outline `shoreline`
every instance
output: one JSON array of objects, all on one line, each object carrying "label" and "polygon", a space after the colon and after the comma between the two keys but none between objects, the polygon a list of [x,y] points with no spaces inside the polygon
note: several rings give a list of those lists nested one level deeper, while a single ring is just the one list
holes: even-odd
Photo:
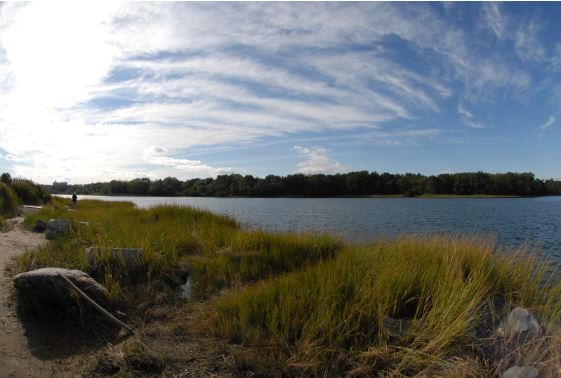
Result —
[{"label": "shoreline", "polygon": [[[462,376],[453,372],[466,372],[463,361],[469,361],[472,375],[495,376],[508,369],[513,359],[526,358],[527,352],[516,347],[495,350],[500,359],[487,348],[507,342],[497,332],[497,326],[516,308],[535,313],[545,332],[529,347],[554,352],[561,346],[561,329],[545,327],[560,319],[561,309],[556,298],[561,280],[548,274],[534,258],[517,249],[503,255],[495,253],[493,239],[478,235],[438,236],[423,238],[411,236],[354,245],[330,235],[282,233],[243,229],[234,218],[203,210],[175,205],[161,205],[150,208],[136,208],[132,202],[82,199],[70,210],[70,199],[56,197],[39,212],[27,215],[24,224],[30,230],[39,219],[56,219],[70,225],[43,248],[19,256],[12,267],[14,272],[25,272],[45,267],[79,269],[107,289],[107,310],[138,331],[131,335],[104,334],[85,349],[80,348],[91,338],[74,332],[64,344],[72,343],[72,351],[59,357],[57,363],[86,376],[117,372],[123,376],[159,375],[172,376],[185,373],[195,376],[221,375],[245,376],[257,373],[266,377],[281,372],[285,375],[304,376],[334,374],[343,376],[355,370],[411,376],[422,373],[441,376]],[[523,363],[542,370],[559,367],[543,355],[533,355]],[[374,350],[385,363],[383,367],[375,360],[363,359],[357,367],[352,362]],[[125,249],[141,256],[141,265],[126,261],[119,253]],[[91,245],[111,253],[89,260],[88,250]],[[18,298],[36,298],[37,291],[25,291],[24,286],[18,286]],[[98,329],[99,319],[80,319],[83,328]],[[181,286],[189,284],[189,299],[180,296]],[[544,287],[542,278],[550,281],[552,287]],[[474,329],[486,330],[486,334],[472,333]],[[456,364],[444,359],[453,358]]]},{"label": "shoreline", "polygon": [[[561,195],[538,195],[528,196],[506,195],[485,195],[481,194],[469,195],[439,194],[425,194],[418,196],[409,196],[400,194],[390,195],[351,195],[329,196],[278,196],[161,196],[118,194],[83,194],[77,193],[78,196],[114,197],[136,198],[212,198],[233,199],[237,198],[250,199],[254,198],[259,199],[312,199],[316,198],[323,199],[367,198],[392,199],[398,198],[421,199],[491,199],[498,198],[496,199],[506,198],[504,199],[519,198],[521,199],[528,198],[558,197]],[[73,194],[59,193],[52,193],[52,195],[64,198],[70,198]]]}]

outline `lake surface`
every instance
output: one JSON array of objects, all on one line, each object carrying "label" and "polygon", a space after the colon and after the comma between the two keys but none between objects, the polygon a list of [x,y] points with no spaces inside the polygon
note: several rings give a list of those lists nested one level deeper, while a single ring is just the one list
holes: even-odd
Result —
[{"label": "lake surface", "polygon": [[175,204],[192,206],[232,216],[246,227],[256,227],[276,231],[288,231],[327,232],[338,235],[349,241],[366,241],[381,237],[393,237],[404,234],[449,233],[479,233],[496,235],[497,241],[502,246],[519,246],[525,244],[541,247],[544,252],[557,260],[561,261],[561,197],[511,198],[225,198],[203,197],[130,197],[92,196],[80,195],[78,200],[88,198],[112,201],[130,201],[141,207],[148,207],[159,204]]}]

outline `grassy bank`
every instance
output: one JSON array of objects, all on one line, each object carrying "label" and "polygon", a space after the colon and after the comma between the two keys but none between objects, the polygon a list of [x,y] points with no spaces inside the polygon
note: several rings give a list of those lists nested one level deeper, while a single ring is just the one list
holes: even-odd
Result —
[{"label": "grassy bank", "polygon": [[[493,242],[480,238],[438,238],[424,240],[406,238],[389,242],[377,242],[370,246],[347,249],[332,261],[321,263],[311,268],[248,288],[219,300],[216,305],[219,334],[249,345],[271,348],[278,352],[275,358],[278,368],[296,375],[335,375],[352,371],[362,375],[383,372],[392,375],[423,374],[449,376],[481,375],[486,376],[499,373],[519,351],[511,351],[500,356],[485,354],[490,345],[502,341],[493,337],[493,329],[515,304],[531,308],[539,314],[544,324],[550,325],[559,320],[561,287],[556,279],[548,275],[546,267],[522,254],[514,255],[493,254]],[[529,354],[522,357],[523,362],[530,365],[544,363],[543,359],[558,359],[558,340],[546,346],[540,344],[540,355]],[[389,318],[399,319],[403,327],[400,333],[385,326]]]},{"label": "grassy bank", "polygon": [[[88,267],[84,251],[87,246],[143,248],[144,252],[143,265],[146,273],[156,280],[173,270],[179,268],[189,272],[193,279],[194,297],[205,298],[224,288],[234,287],[291,271],[321,260],[332,258],[344,247],[340,240],[324,235],[300,235],[292,233],[281,234],[242,230],[233,219],[186,207],[170,206],[159,206],[148,209],[137,209],[129,202],[80,201],[76,209],[67,209],[70,201],[57,199],[52,206],[47,207],[40,213],[27,216],[24,224],[32,229],[37,219],[66,219],[74,222],[75,232],[59,239],[37,251],[23,255],[18,261],[18,271],[24,271],[34,267],[53,266],[91,270],[99,281],[110,289],[114,297],[128,297],[125,288],[133,277],[128,277],[126,270],[114,261],[101,259],[92,267]],[[80,226],[79,222],[89,222],[87,227]]]},{"label": "grassy bank", "polygon": [[[123,376],[139,374],[138,360],[165,374],[203,373],[200,367],[209,367],[205,374],[283,376],[387,375],[392,376],[496,376],[514,363],[543,367],[560,366],[561,334],[558,327],[561,314],[561,281],[544,262],[525,251],[497,251],[492,240],[482,237],[462,238],[458,237],[408,238],[376,242],[368,245],[352,246],[328,236],[244,230],[231,218],[185,207],[167,206],[139,209],[125,202],[79,201],[76,209],[68,209],[69,201],[56,199],[41,213],[27,216],[26,225],[31,228],[37,219],[69,219],[75,223],[75,231],[38,250],[24,254],[15,263],[14,270],[21,271],[47,266],[84,269],[108,288],[114,308],[127,312],[129,321],[142,331],[131,339],[113,343],[90,354],[87,374],[103,372],[99,361],[111,360]],[[499,337],[494,331],[499,322],[515,305],[530,308],[539,318],[544,330],[541,336],[513,347],[512,340]],[[131,276],[121,264],[106,258],[89,267],[83,250],[90,245],[105,247],[141,247],[145,250],[143,280]],[[166,277],[177,269],[187,271],[192,278],[195,301],[184,303],[167,283]],[[166,309],[166,316],[152,323],[154,307]]]}]

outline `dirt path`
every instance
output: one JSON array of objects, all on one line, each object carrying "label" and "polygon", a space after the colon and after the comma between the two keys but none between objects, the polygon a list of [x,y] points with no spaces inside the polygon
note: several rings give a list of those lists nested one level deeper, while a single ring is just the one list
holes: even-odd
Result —
[{"label": "dirt path", "polygon": [[28,249],[32,249],[46,242],[44,235],[30,232],[23,229],[21,222],[23,218],[15,218],[8,221],[12,224],[12,229],[4,233],[0,232],[0,377],[46,377],[57,376],[56,371],[52,363],[43,361],[34,356],[28,346],[24,332],[15,314],[15,308],[8,300],[11,277],[5,272],[5,268],[12,258]]}]

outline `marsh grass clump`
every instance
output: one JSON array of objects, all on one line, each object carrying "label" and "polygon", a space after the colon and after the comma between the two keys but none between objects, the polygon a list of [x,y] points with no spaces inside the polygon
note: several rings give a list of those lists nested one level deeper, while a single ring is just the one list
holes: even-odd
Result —
[{"label": "marsh grass clump", "polygon": [[0,232],[4,232],[8,230],[9,230],[9,225],[7,221],[0,215]]},{"label": "marsh grass clump", "polygon": [[18,198],[16,194],[10,187],[10,186],[3,182],[0,182],[0,215],[9,218],[16,216],[17,214]]},{"label": "marsh grass clump", "polygon": [[[151,287],[151,292],[162,285],[170,271],[180,270],[191,277],[195,297],[201,299],[217,293],[220,289],[237,286],[294,270],[321,260],[333,258],[344,246],[340,240],[327,236],[272,233],[242,230],[232,218],[188,207],[163,205],[145,209],[137,209],[132,203],[81,200],[75,209],[68,209],[69,200],[55,199],[39,213],[27,215],[24,224],[31,230],[38,219],[65,219],[73,222],[73,231],[32,252],[24,254],[17,259],[17,272],[48,266],[85,270],[108,288],[111,298],[118,298],[130,302],[138,290],[134,286],[139,283],[138,275],[132,276],[130,266],[103,254],[92,266],[86,259],[85,250],[89,245],[105,249],[116,248],[140,248],[143,252],[141,264],[142,280]],[[88,226],[81,226],[82,221],[88,222]]]},{"label": "marsh grass clump", "polygon": [[[369,246],[349,247],[332,260],[322,262],[310,268],[266,281],[219,299],[216,303],[216,321],[219,335],[250,346],[272,348],[278,352],[287,374],[303,375],[372,374],[379,372],[396,375],[435,374],[460,365],[451,362],[455,358],[474,374],[477,370],[494,371],[506,355],[493,362],[475,341],[492,337],[493,323],[505,315],[510,303],[532,308],[546,324],[553,320],[559,321],[559,303],[561,288],[559,280],[548,275],[545,265],[523,254],[496,253],[492,240],[478,237],[468,238],[435,237],[423,240],[409,237],[393,241],[377,242]],[[543,363],[560,344],[547,341],[540,359],[530,361],[535,364]],[[399,332],[392,332],[389,321],[404,325]],[[507,304],[501,308],[493,306],[498,299]],[[473,367],[471,362],[484,360]]]}]

